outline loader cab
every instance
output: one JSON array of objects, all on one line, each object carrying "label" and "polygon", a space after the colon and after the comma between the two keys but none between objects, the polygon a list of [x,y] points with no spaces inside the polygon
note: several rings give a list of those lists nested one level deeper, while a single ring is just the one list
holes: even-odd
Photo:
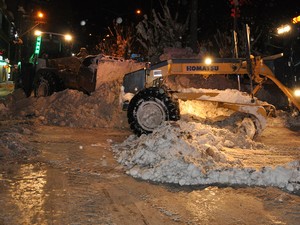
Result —
[{"label": "loader cab", "polygon": [[35,77],[39,70],[51,67],[50,62],[51,59],[55,59],[62,58],[71,57],[71,50],[72,44],[64,40],[64,36],[60,34],[56,33],[48,32],[44,32],[41,34],[37,34],[37,37],[35,37],[35,41],[30,52],[33,53],[26,56],[24,60],[21,63],[21,67],[20,78],[18,82],[17,86],[23,89],[27,97],[31,95],[33,88]]},{"label": "loader cab", "polygon": [[43,34],[40,52],[40,57],[42,57],[46,54],[49,59],[60,58],[67,57],[71,56],[71,47],[72,45],[68,42],[67,42],[60,36],[56,35],[49,33],[51,34]]}]

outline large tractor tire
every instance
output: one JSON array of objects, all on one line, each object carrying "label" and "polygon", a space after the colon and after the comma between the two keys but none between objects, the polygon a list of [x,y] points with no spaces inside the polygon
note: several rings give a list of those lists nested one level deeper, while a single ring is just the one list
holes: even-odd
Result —
[{"label": "large tractor tire", "polygon": [[147,134],[152,133],[154,129],[161,125],[165,121],[171,120],[175,121],[180,119],[179,105],[177,101],[174,101],[171,97],[164,89],[155,87],[151,87],[140,91],[132,98],[129,104],[127,113],[128,121],[133,132],[139,136],[142,134]]},{"label": "large tractor tire", "polygon": [[58,84],[57,83],[57,79],[55,79],[55,75],[52,72],[48,71],[45,70],[38,73],[36,77],[37,77],[34,83],[34,91],[35,97],[44,97],[52,95],[56,90]]}]

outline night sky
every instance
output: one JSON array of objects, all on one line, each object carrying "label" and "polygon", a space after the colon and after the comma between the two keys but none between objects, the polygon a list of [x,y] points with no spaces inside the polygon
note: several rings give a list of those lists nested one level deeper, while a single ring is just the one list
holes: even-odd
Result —
[{"label": "night sky", "polygon": [[[73,34],[76,40],[84,45],[84,42],[90,42],[91,38],[95,43],[97,36],[100,40],[108,31],[108,26],[111,26],[118,17],[122,17],[124,24],[127,20],[136,23],[142,19],[144,13],[149,14],[152,7],[156,7],[160,4],[158,0],[149,1],[141,0],[125,0],[121,1],[119,0],[101,1],[87,0],[83,1],[73,0],[50,0],[40,6],[41,9],[47,12],[47,24],[43,25],[43,28],[54,32],[64,33],[68,32]],[[138,15],[134,12],[138,9],[142,9],[142,14]],[[84,22],[84,27],[80,24]]]},{"label": "night sky", "polygon": [[67,22],[68,23],[71,21],[73,28],[75,28],[80,25],[80,21],[86,20],[86,25],[92,28],[96,31],[101,29],[102,26],[106,26],[110,24],[115,18],[120,17],[131,19],[135,19],[135,9],[143,9],[143,12],[149,13],[151,6],[151,1],[135,0],[127,0],[119,1],[115,0],[105,1],[100,1],[96,2],[93,0],[78,1],[67,0],[63,1],[59,0],[52,0],[51,2],[49,15],[51,22],[58,22],[62,25]]},{"label": "night sky", "polygon": [[[141,20],[144,14],[150,15],[152,7],[160,11],[160,0],[100,0],[96,1],[92,0],[34,0],[30,1],[22,0],[6,0],[10,5],[22,4],[27,5],[27,13],[37,9],[41,9],[45,11],[47,15],[47,23],[43,25],[43,29],[53,32],[65,33],[68,32],[73,34],[79,45],[90,41],[88,37],[99,37],[104,35],[107,31],[107,27],[112,25],[113,20],[118,17],[122,17],[124,22],[129,21],[136,23]],[[285,18],[291,18],[300,14],[300,5],[299,0],[267,0],[243,0],[248,4],[242,8],[240,22],[249,22],[251,26],[256,27],[272,20],[279,23]],[[199,20],[199,38],[208,38],[217,29],[227,29],[232,20],[230,16],[230,0],[199,0],[199,8],[198,12]],[[169,0],[168,4],[173,13],[179,11],[182,20],[185,20],[189,13],[189,4],[190,0]],[[142,9],[142,15],[135,15],[135,9]],[[81,21],[85,21],[85,26],[80,25]]]},{"label": "night sky", "polygon": [[[77,35],[99,35],[104,33],[108,26],[112,26],[112,21],[118,17],[122,17],[124,20],[128,20],[136,22],[142,20],[142,15],[138,16],[134,13],[136,9],[141,9],[143,14],[151,15],[151,8],[161,9],[160,4],[160,0],[116,0],[102,1],[87,0],[83,1],[61,0],[51,0],[51,9],[49,13],[51,29],[64,30],[69,30]],[[296,0],[271,0],[267,1],[261,0],[245,0],[248,5],[243,8],[241,13],[248,22],[251,22],[251,17],[255,16],[259,22],[263,24],[266,20],[280,20],[285,17],[292,17],[300,13],[300,3]],[[218,0],[214,1],[211,0],[207,1],[199,1],[199,15],[200,21],[199,25],[203,32],[209,32],[209,29],[214,29],[222,26],[225,20],[230,21],[230,5],[229,0]],[[168,0],[170,7],[174,12],[179,11],[184,20],[188,14],[189,8],[188,4],[189,0],[174,1]],[[86,26],[81,26],[80,22],[84,20],[86,22]],[[181,4],[178,6],[177,2]]]}]

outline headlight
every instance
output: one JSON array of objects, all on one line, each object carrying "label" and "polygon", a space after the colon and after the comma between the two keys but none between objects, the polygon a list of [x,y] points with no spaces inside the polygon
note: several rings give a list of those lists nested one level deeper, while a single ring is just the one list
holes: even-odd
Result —
[{"label": "headlight", "polygon": [[210,57],[206,57],[204,60],[204,61],[206,65],[210,65],[212,63],[212,59]]},{"label": "headlight", "polygon": [[300,89],[296,89],[294,92],[294,96],[296,97],[300,97]]}]

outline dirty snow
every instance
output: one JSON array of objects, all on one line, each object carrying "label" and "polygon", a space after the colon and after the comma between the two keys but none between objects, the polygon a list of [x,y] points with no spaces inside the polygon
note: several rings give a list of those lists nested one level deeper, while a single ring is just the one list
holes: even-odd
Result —
[{"label": "dirty snow", "polygon": [[159,128],[149,135],[143,135],[139,138],[133,135],[122,143],[113,147],[117,159],[125,168],[128,174],[134,177],[157,182],[169,183],[173,183],[181,185],[199,185],[212,184],[273,186],[292,191],[300,190],[300,163],[297,161],[275,167],[264,167],[260,169],[244,167],[242,161],[232,159],[224,153],[224,148],[235,148],[246,151],[250,148],[268,148],[261,144],[253,141],[241,133],[236,134],[226,129],[217,128],[207,125],[191,122],[179,121],[175,123],[168,123]]},{"label": "dirty snow", "polygon": [[1,122],[0,137],[0,160],[11,161],[22,160],[26,159],[31,156],[37,155],[39,152],[31,147],[27,136],[33,135],[32,126],[29,124],[18,123],[13,125],[2,123]]},{"label": "dirty snow", "polygon": [[[198,93],[203,94],[199,99],[203,100],[218,101],[234,103],[242,103],[249,104],[253,101],[250,95],[244,92],[243,92],[236,90],[230,89],[222,90],[210,89],[206,89],[198,88],[200,89],[194,88],[184,88],[180,89],[179,88],[179,92],[186,93]],[[255,98],[254,99],[255,101],[259,101]]]},{"label": "dirty snow", "polygon": [[[132,135],[122,143],[112,146],[118,162],[123,165],[129,175],[146,180],[184,185],[213,184],[229,184],[275,186],[291,191],[300,190],[300,170],[299,161],[292,162],[274,167],[254,168],[245,167],[242,160],[234,160],[225,153],[224,149],[229,148],[244,151],[248,149],[268,148],[252,140],[254,127],[246,121],[236,124],[236,120],[230,118],[224,122],[218,118],[231,114],[231,110],[223,110],[221,115],[218,111],[212,111],[213,106],[203,106],[197,103],[186,101],[180,102],[182,118],[179,122],[166,123],[151,134],[139,137]],[[129,129],[127,122],[126,112],[122,111],[119,99],[124,98],[121,86],[123,75],[135,69],[139,69],[141,65],[133,65],[129,62],[111,60],[99,64],[97,79],[101,80],[97,85],[97,90],[89,96],[74,90],[66,90],[44,98],[21,98],[21,94],[17,91],[0,103],[0,114],[2,119],[15,120],[33,119],[40,124],[77,127],[104,127]],[[242,97],[234,90],[226,90],[226,99],[233,98],[243,103]],[[1,137],[1,150],[23,149],[18,147],[9,147],[8,143],[14,140],[6,141]],[[216,122],[207,121],[205,114],[214,114]],[[20,140],[19,145],[26,145],[26,140],[22,141],[23,135],[14,138]],[[19,130],[12,130],[14,134],[23,133]],[[202,116],[195,109],[205,112]],[[293,124],[299,123],[299,119],[294,119]],[[241,116],[234,116],[238,120]],[[195,104],[192,108],[189,104]]]}]

